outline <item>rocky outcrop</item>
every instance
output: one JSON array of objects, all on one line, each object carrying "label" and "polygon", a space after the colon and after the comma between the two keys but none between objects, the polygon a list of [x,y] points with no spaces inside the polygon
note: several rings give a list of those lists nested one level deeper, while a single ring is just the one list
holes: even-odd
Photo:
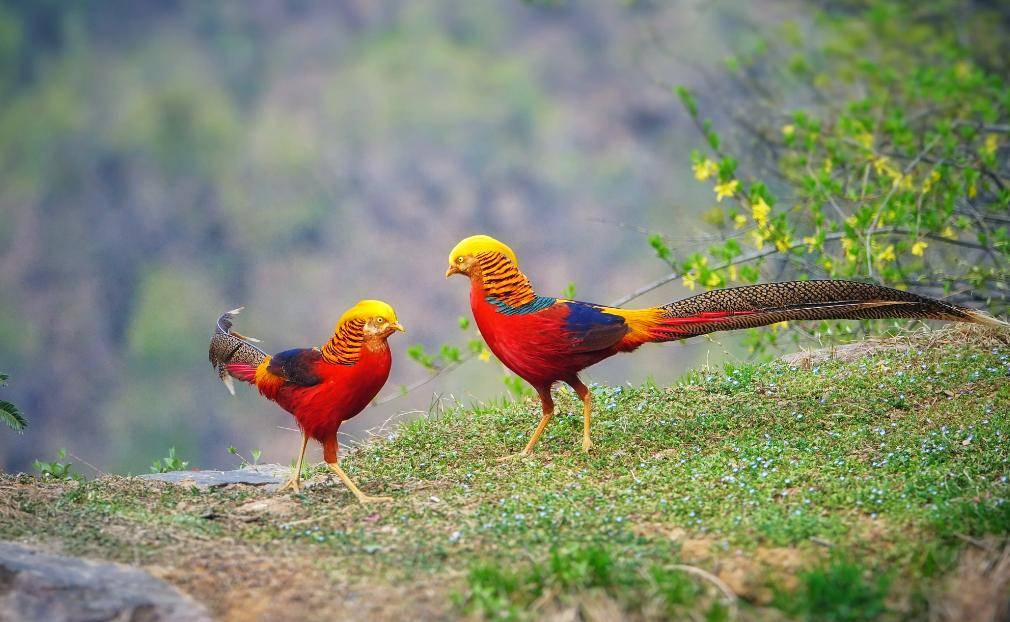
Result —
[{"label": "rocky outcrop", "polygon": [[19,544],[0,542],[0,619],[9,622],[105,622],[209,622],[211,618],[204,607],[172,586],[139,569],[118,564],[45,553]]},{"label": "rocky outcrop", "polygon": [[139,475],[140,478],[167,482],[175,484],[194,486],[198,488],[207,488],[238,484],[262,486],[277,486],[286,481],[291,475],[293,469],[278,464],[249,465],[240,469],[225,471],[210,470],[192,471],[174,471],[162,473]]}]

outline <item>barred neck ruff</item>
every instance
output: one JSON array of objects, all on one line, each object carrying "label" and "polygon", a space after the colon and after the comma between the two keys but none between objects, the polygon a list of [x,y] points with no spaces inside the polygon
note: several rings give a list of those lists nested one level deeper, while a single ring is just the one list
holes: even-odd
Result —
[{"label": "barred neck ruff", "polygon": [[323,359],[330,364],[353,365],[359,360],[364,340],[364,332],[365,320],[356,318],[346,321],[340,325],[335,333],[331,338],[321,349]]},{"label": "barred neck ruff", "polygon": [[508,257],[498,252],[482,252],[475,256],[479,266],[482,285],[487,297],[492,298],[500,305],[506,305],[513,308],[525,305],[538,299],[529,280]]}]

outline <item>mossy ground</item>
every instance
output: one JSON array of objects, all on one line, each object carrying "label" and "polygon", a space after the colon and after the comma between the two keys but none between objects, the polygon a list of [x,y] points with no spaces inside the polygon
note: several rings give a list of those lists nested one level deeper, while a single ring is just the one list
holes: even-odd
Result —
[{"label": "mossy ground", "polygon": [[[540,416],[533,401],[464,408],[442,401],[425,416],[349,454],[342,464],[366,492],[394,496],[391,504],[361,506],[318,466],[308,473],[319,483],[298,494],[271,495],[260,489],[237,487],[207,491],[113,476],[89,482],[40,482],[25,475],[0,478],[0,537],[145,566],[193,594],[224,619],[272,618],[283,613],[311,619],[431,617],[541,618],[553,615],[587,619],[903,619],[965,615],[964,607],[1006,603],[1010,570],[998,562],[1010,527],[1010,347],[994,333],[961,328],[901,337],[860,359],[799,366],[780,361],[694,372],[676,386],[593,387],[597,409],[591,454],[580,451],[582,416],[573,395],[560,393],[558,415],[530,459],[498,461],[521,447]],[[983,594],[960,604],[970,590]]]}]

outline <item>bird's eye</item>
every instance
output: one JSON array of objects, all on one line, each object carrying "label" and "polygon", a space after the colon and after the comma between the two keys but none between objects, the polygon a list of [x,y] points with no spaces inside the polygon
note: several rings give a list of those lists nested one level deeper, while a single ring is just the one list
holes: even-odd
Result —
[{"label": "bird's eye", "polygon": [[460,256],[456,258],[456,263],[460,263],[459,264],[463,263],[464,259],[463,256]]},{"label": "bird's eye", "polygon": [[384,322],[386,320],[382,317],[377,317],[376,320],[377,323],[380,324]]}]

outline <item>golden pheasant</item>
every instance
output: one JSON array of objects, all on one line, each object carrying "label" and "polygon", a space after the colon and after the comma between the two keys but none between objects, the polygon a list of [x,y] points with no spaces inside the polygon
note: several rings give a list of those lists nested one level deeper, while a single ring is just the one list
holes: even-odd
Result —
[{"label": "golden pheasant", "polygon": [[262,395],[293,415],[302,433],[302,441],[294,475],[280,490],[300,490],[300,477],[303,458],[309,437],[322,443],[325,462],[361,502],[386,501],[388,497],[371,497],[361,492],[339,465],[337,433],[342,422],[355,416],[369,404],[387,380],[391,365],[391,355],[386,340],[394,331],[403,331],[391,306],[378,300],[362,300],[344,313],[337,323],[332,337],[322,347],[293,349],[270,356],[253,344],[254,340],[231,330],[233,317],[241,308],[226,313],[219,318],[210,345],[209,358],[222,380],[234,395],[233,378],[255,385]]},{"label": "golden pheasant", "polygon": [[673,341],[712,332],[762,326],[790,320],[914,318],[969,322],[1006,327],[1005,323],[974,310],[882,286],[842,280],[799,281],[772,283],[711,291],[658,307],[631,310],[538,295],[518,264],[516,254],[506,245],[486,235],[476,235],[460,241],[449,255],[446,278],[458,273],[469,277],[471,283],[470,304],[477,325],[489,348],[508,368],[532,385],[541,399],[543,416],[521,454],[528,456],[555,413],[550,387],[559,381],[570,385],[582,400],[584,419],[582,447],[587,452],[591,447],[590,431],[592,407],[590,391],[577,375],[582,370],[617,353],[633,351],[644,343]]}]

